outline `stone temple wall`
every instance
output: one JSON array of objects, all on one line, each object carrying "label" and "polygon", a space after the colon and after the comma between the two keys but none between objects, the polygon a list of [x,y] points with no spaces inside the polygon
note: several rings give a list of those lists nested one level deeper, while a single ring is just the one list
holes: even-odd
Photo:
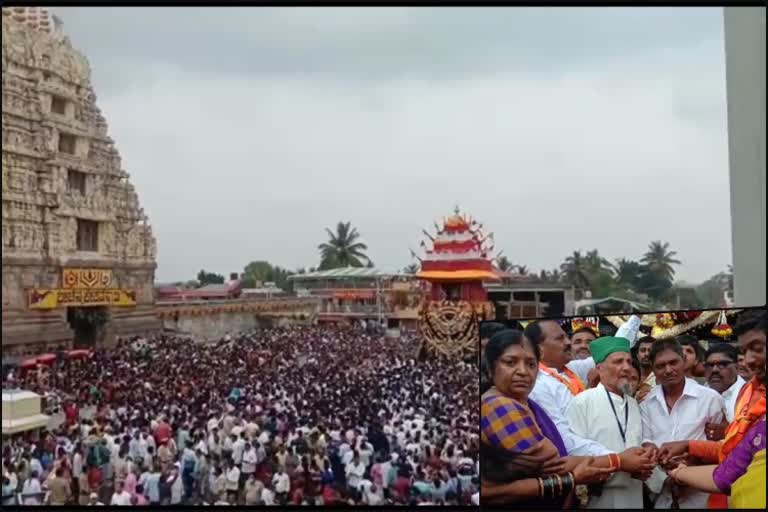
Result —
[{"label": "stone temple wall", "polygon": [[55,346],[73,344],[73,331],[67,321],[66,306],[35,310],[29,307],[30,290],[63,288],[62,271],[66,268],[109,269],[114,277],[111,286],[135,293],[135,304],[128,306],[109,306],[111,321],[107,328],[108,333],[138,333],[160,328],[161,324],[154,314],[153,282],[156,265],[156,240],[113,141],[108,135],[107,124],[97,105],[86,58],[73,48],[59,21],[54,19],[43,9],[28,7],[2,8],[2,355],[39,352]]}]

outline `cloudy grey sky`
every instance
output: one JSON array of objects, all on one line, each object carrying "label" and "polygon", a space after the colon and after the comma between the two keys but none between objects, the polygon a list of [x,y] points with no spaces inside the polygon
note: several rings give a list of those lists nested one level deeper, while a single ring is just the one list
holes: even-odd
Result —
[{"label": "cloudy grey sky", "polygon": [[324,227],[349,219],[361,232],[377,265],[391,271],[411,263],[409,248],[418,249],[422,229],[452,210],[457,203],[495,233],[497,245],[512,261],[536,270],[556,267],[572,250],[598,248],[607,258],[640,257],[651,239],[668,240],[683,262],[677,277],[698,282],[725,268],[731,259],[724,51],[721,8],[197,8],[55,8],[74,44],[89,58],[98,101],[159,240],[158,281],[191,279],[200,268],[224,273],[240,270],[248,261],[262,259],[291,268],[318,264],[317,245],[325,240]]}]

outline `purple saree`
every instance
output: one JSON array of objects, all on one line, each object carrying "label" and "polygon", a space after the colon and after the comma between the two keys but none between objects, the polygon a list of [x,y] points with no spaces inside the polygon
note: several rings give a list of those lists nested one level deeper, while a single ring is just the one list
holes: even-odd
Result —
[{"label": "purple saree", "polygon": [[755,453],[766,449],[766,424],[765,417],[750,429],[741,441],[718,467],[714,470],[713,477],[715,483],[722,492],[728,494],[730,493],[730,489],[734,482],[744,475],[753,458]]}]

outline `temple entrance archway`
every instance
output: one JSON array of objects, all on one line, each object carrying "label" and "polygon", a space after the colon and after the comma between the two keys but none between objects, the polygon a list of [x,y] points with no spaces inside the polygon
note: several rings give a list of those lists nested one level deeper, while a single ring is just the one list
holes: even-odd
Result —
[{"label": "temple entrance archway", "polygon": [[104,327],[108,324],[110,315],[107,307],[67,307],[67,321],[74,332],[73,345],[76,348],[94,348],[100,341],[104,334]]}]

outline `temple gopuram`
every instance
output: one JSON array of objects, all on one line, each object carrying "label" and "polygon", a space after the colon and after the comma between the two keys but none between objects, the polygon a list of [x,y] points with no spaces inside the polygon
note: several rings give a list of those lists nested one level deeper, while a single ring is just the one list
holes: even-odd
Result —
[{"label": "temple gopuram", "polygon": [[153,283],[155,270],[156,242],[127,172],[122,169],[120,156],[108,134],[107,124],[98,107],[90,79],[89,64],[63,33],[61,23],[44,9],[29,7],[2,8],[2,358],[106,342],[118,335],[148,332],[161,326],[154,313]]},{"label": "temple gopuram", "polygon": [[489,301],[483,282],[499,279],[492,264],[491,252],[493,248],[487,245],[493,234],[484,235],[480,224],[463,214],[456,207],[455,214],[444,220],[441,226],[435,222],[437,232],[434,236],[424,231],[429,241],[422,242],[425,252],[417,277],[428,284],[427,295],[422,305],[419,325],[422,338],[421,357],[431,356],[459,358],[475,357],[479,348],[479,321],[495,319],[495,306]]}]

